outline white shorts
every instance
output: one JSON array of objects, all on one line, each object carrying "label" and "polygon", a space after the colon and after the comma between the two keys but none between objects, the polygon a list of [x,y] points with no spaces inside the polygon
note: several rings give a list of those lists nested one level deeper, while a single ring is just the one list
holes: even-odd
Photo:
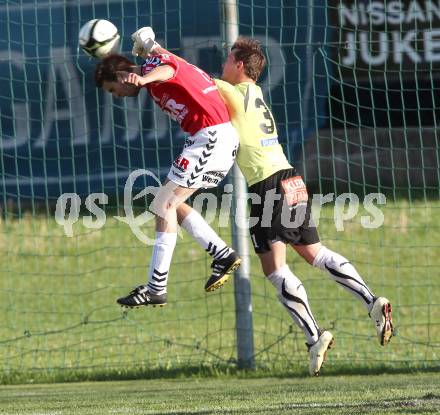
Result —
[{"label": "white shorts", "polygon": [[232,166],[235,159],[239,144],[238,134],[230,122],[201,129],[196,134],[187,138],[183,150],[173,163],[167,177],[171,181],[183,187],[190,188],[212,188],[217,186],[226,175]]}]

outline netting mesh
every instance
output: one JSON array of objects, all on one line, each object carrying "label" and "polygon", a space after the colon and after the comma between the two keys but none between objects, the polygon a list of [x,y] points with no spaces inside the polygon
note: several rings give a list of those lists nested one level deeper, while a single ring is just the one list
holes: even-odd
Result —
[{"label": "netting mesh", "polygon": [[[211,263],[205,252],[186,235],[179,239],[170,274],[168,307],[121,312],[113,300],[144,280],[152,249],[139,242],[126,224],[113,217],[124,215],[124,184],[129,173],[142,167],[162,178],[183,145],[183,136],[143,93],[137,98],[115,99],[94,88],[93,76],[94,63],[77,49],[77,36],[80,26],[91,18],[108,18],[119,28],[127,57],[131,49],[130,34],[140,26],[153,25],[160,43],[216,76],[220,75],[223,50],[221,7],[217,1],[105,1],[40,3],[4,1],[0,7],[0,202],[1,213],[0,238],[0,360],[4,373],[17,370],[169,368],[234,362],[236,354],[234,297],[231,284],[214,293],[204,294],[203,285]],[[269,64],[260,83],[277,122],[280,139],[291,162],[302,172],[312,193],[333,194],[321,212],[319,231],[323,243],[351,260],[374,292],[392,299],[398,334],[386,350],[378,346],[373,326],[361,304],[318,271],[291,252],[288,256],[289,265],[306,287],[315,317],[322,326],[332,328],[337,341],[329,366],[436,366],[439,343],[440,303],[438,267],[439,237],[439,168],[437,75],[440,4],[433,2],[364,2],[238,1],[240,34],[257,37],[265,48]],[[252,254],[252,297],[256,366],[305,367],[307,356],[303,336],[278,302],[273,287],[264,280],[257,258]],[[54,213],[57,197],[66,192],[79,194],[82,208],[70,238],[56,222]],[[343,233],[335,229],[334,200],[346,191],[358,195],[361,210],[345,223]],[[108,204],[98,203],[106,215],[105,225],[94,229],[84,227],[85,199],[91,193],[107,193]],[[362,205],[368,193],[385,193],[387,204],[379,206],[384,215],[384,225],[372,230],[362,226],[361,216],[372,216]],[[220,234],[229,242],[230,227],[219,227]],[[151,182],[144,178],[135,184],[138,191]],[[143,228],[152,237],[151,221]]]}]

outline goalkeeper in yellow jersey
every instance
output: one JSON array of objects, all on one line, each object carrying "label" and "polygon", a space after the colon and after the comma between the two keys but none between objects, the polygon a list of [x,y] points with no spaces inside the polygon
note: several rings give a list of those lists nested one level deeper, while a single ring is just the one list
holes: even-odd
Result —
[{"label": "goalkeeper in yellow jersey", "polygon": [[359,299],[364,305],[374,323],[381,345],[386,345],[392,336],[393,330],[391,315],[391,304],[386,298],[375,296],[350,262],[346,258],[322,245],[311,217],[311,202],[304,182],[294,167],[289,164],[278,141],[276,126],[271,112],[265,103],[260,87],[256,83],[265,65],[265,59],[259,43],[255,40],[247,38],[239,38],[232,47],[223,68],[222,81],[215,81],[228,106],[233,124],[239,133],[240,147],[237,156],[237,162],[249,185],[249,193],[258,195],[261,199],[261,203],[252,203],[250,217],[257,223],[249,228],[255,251],[260,259],[264,274],[277,290],[279,299],[293,319],[305,334],[310,353],[310,375],[319,373],[326,349],[333,343],[333,335],[327,331],[321,331],[311,311],[305,288],[286,263],[286,248],[288,244],[310,264],[324,271],[336,282]]}]

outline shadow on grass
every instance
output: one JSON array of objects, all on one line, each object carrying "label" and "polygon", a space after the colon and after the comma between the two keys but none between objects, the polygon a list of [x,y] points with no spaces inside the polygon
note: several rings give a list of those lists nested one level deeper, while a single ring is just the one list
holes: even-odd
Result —
[{"label": "shadow on grass", "polygon": [[[240,369],[233,363],[204,366],[192,366],[169,368],[149,368],[134,369],[110,368],[106,370],[91,367],[78,369],[62,368],[47,370],[36,369],[23,371],[13,370],[0,372],[0,384],[25,384],[71,382],[153,379],[207,378],[219,378],[254,379],[267,377],[284,378],[309,378],[306,367],[288,370],[278,367],[258,367],[254,369]],[[343,365],[339,364],[334,366],[323,368],[322,372],[323,376],[378,375],[384,374],[425,373],[440,373],[440,364],[424,365],[401,365],[397,367],[384,365],[364,366]]]}]

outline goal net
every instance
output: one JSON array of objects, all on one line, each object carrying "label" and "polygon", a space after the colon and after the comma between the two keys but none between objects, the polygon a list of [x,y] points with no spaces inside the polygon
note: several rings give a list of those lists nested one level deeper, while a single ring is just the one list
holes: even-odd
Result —
[{"label": "goal net", "polygon": [[[93,74],[95,63],[77,48],[78,29],[91,18],[111,19],[121,33],[123,53],[130,57],[132,33],[141,26],[152,25],[160,43],[218,78],[225,54],[222,7],[219,1],[93,0],[77,2],[4,1],[0,6],[0,308],[0,361],[4,379],[25,373],[132,372],[236,365],[235,307],[232,283],[208,295],[202,288],[210,272],[210,257],[187,235],[179,236],[170,274],[167,307],[123,311],[114,300],[145,280],[151,251],[126,223],[131,211],[134,218],[142,213],[146,199],[132,200],[146,186],[157,186],[182,148],[184,137],[142,92],[138,98],[116,99],[95,88]],[[327,364],[328,370],[361,370],[367,368],[437,367],[440,333],[439,238],[439,143],[437,121],[439,116],[440,8],[439,1],[329,1],[238,0],[239,34],[256,37],[263,45],[269,63],[260,83],[277,122],[279,137],[288,157],[304,177],[311,194],[320,195],[319,232],[323,244],[349,258],[374,292],[391,299],[397,329],[389,347],[383,349],[376,340],[374,327],[361,303],[319,271],[306,264],[293,250],[287,254],[289,266],[305,285],[313,312],[321,326],[332,330],[337,342]],[[278,302],[272,286],[264,278],[256,255],[250,254],[255,359],[257,367],[306,372],[307,355],[303,335]],[[216,212],[228,192],[222,188],[216,193],[195,197],[193,203],[204,208],[207,218],[225,240],[230,241],[234,212]],[[147,239],[155,235],[151,218],[139,229]],[[139,174],[127,194],[127,177],[139,168],[150,172]]]}]

